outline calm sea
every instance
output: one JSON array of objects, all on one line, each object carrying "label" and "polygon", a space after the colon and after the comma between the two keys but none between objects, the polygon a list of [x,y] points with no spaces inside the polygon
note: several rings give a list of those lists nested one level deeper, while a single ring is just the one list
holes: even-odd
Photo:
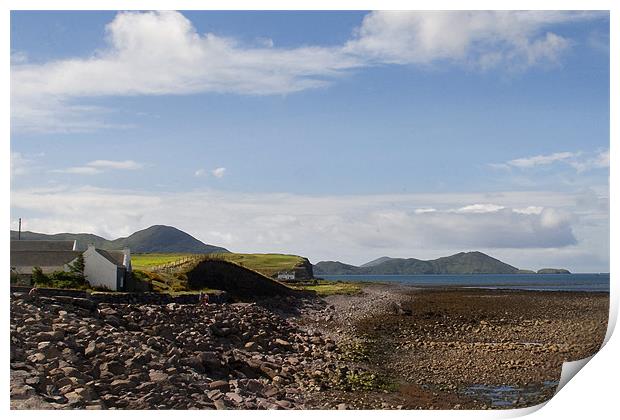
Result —
[{"label": "calm sea", "polygon": [[328,280],[386,282],[392,282],[416,286],[437,286],[468,287],[548,291],[609,292],[610,282],[610,273],[580,273],[578,274],[519,274],[505,275],[497,274],[443,275],[319,275],[317,276]]}]

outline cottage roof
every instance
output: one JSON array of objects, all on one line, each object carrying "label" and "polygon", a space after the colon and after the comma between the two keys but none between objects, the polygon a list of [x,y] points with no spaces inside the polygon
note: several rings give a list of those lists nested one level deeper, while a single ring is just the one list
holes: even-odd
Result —
[{"label": "cottage roof", "polygon": [[61,267],[75,260],[81,253],[80,251],[18,251],[11,249],[10,256],[10,265],[13,267]]},{"label": "cottage roof", "polygon": [[12,240],[10,247],[11,251],[70,251],[74,250],[75,240]]},{"label": "cottage roof", "polygon": [[96,249],[97,254],[98,253],[114,264],[118,266],[123,267],[124,265],[124,252],[122,251],[112,250],[108,250]]}]

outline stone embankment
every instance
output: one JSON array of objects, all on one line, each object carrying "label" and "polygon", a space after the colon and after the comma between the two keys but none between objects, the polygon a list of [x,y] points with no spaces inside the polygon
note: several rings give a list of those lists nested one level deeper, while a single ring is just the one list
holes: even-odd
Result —
[{"label": "stone embankment", "polygon": [[[360,372],[347,368],[334,341],[315,331],[304,331],[288,320],[261,306],[251,303],[197,305],[172,303],[166,305],[101,303],[81,297],[40,297],[34,300],[24,294],[13,293],[11,299],[10,347],[11,369],[11,407],[18,408],[224,409],[229,408],[260,409],[281,409],[304,408],[304,393],[332,387],[349,388],[347,377],[359,377]],[[287,298],[293,307],[313,306],[313,301],[293,301],[293,297]]]},{"label": "stone embankment", "polygon": [[[171,303],[188,304],[198,303],[199,297],[198,293],[190,294],[173,295],[150,292],[120,293],[100,292],[91,292],[82,290],[68,289],[42,288],[37,288],[37,295],[44,297],[52,297],[57,300],[71,302],[77,302],[71,298],[80,298],[98,303],[133,304],[154,304],[163,305]],[[209,301],[216,303],[223,303],[229,300],[229,296],[227,292],[218,290],[214,290],[206,293],[209,297]],[[31,289],[31,286],[26,287],[22,286],[11,286],[11,293],[21,296],[28,293]]]}]

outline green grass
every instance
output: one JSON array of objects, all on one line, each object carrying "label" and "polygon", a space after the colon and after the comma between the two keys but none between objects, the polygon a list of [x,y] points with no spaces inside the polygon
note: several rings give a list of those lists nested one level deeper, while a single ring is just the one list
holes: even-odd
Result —
[{"label": "green grass", "polygon": [[247,254],[225,253],[223,254],[217,254],[216,258],[219,258],[236,263],[242,266],[253,270],[270,277],[279,272],[291,270],[303,261],[303,258],[295,255],[275,254]]},{"label": "green grass", "polygon": [[[228,253],[207,254],[205,257],[233,262],[267,276],[271,277],[278,272],[291,270],[297,265],[303,261],[303,258],[295,255],[275,254],[248,254]],[[139,270],[148,271],[154,267],[160,265],[174,262],[186,257],[196,256],[193,254],[183,254],[179,253],[163,254],[154,254],[132,254],[132,268]]]},{"label": "green grass", "polygon": [[131,259],[132,268],[139,270],[148,270],[153,267],[164,264],[173,262],[181,259],[185,257],[192,256],[192,254],[172,253],[168,254],[152,253],[146,254],[132,254]]},{"label": "green grass", "polygon": [[142,282],[147,282],[151,284],[154,292],[161,293],[174,293],[188,291],[187,282],[186,277],[182,274],[176,274],[153,272],[146,270],[133,270],[133,276]]},{"label": "green grass", "polygon": [[318,284],[304,285],[296,286],[303,290],[314,291],[320,296],[325,296],[341,294],[347,295],[351,295],[359,293],[362,288],[361,284],[349,282],[331,281],[321,280]]}]

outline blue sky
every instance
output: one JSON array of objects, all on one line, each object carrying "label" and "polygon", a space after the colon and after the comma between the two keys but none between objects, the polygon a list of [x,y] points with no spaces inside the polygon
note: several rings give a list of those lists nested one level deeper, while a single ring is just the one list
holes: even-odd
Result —
[{"label": "blue sky", "polygon": [[175,225],[204,241],[247,252],[288,252],[306,255],[314,262],[326,258],[360,264],[381,255],[432,258],[463,250],[480,249],[523,268],[560,265],[579,271],[609,271],[609,19],[606,13],[528,12],[377,13],[363,12],[196,12],[144,13],[31,11],[11,13],[12,99],[12,219],[22,216],[28,229],[42,232],[86,231],[114,238],[157,223]]}]

